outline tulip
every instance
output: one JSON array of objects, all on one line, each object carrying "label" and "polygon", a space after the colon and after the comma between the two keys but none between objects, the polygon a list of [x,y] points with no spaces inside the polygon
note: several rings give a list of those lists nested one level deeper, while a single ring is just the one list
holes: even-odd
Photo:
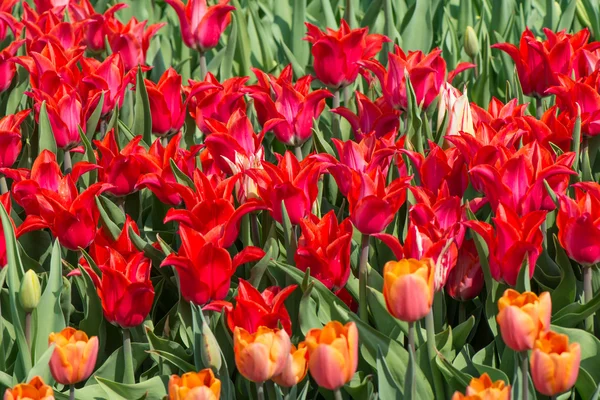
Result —
[{"label": "tulip", "polygon": [[34,376],[27,384],[19,384],[6,390],[3,397],[4,400],[55,400],[54,392],[51,386],[45,384],[40,376]]},{"label": "tulip", "polygon": [[[23,40],[15,40],[0,52],[0,93],[6,91],[11,85],[14,77],[16,73],[16,69],[15,62],[13,58],[16,54],[21,45],[26,42]],[[3,19],[0,17],[0,29],[3,25],[2,23]]]},{"label": "tulip", "polygon": [[405,259],[398,261],[390,261],[385,264],[383,273],[384,283],[383,293],[388,311],[395,317],[403,321],[412,322],[419,320],[429,313],[433,302],[435,267],[433,260],[429,259],[418,260],[414,259]]},{"label": "tulip", "polygon": [[343,117],[349,122],[354,135],[355,141],[360,142],[368,133],[375,132],[376,138],[382,138],[393,132],[395,136],[399,128],[399,116],[398,111],[390,107],[381,96],[374,103],[366,96],[356,90],[356,96],[357,114],[355,114],[349,109],[345,107],[338,107],[330,110],[330,111]]},{"label": "tulip", "polygon": [[20,127],[23,122],[28,116],[31,110],[24,110],[12,115],[5,116],[0,121],[0,168],[9,168],[16,162],[22,147],[21,131]]},{"label": "tulip", "polygon": [[542,293],[539,297],[534,293],[530,292],[525,292],[521,294],[512,289],[507,289],[498,301],[498,310],[497,321],[499,325],[503,339],[507,346],[516,351],[520,352],[532,349],[538,336],[550,329],[551,307],[551,300],[549,292]]},{"label": "tulip", "polygon": [[49,337],[49,345],[55,344],[54,351],[50,360],[50,368],[53,378],[59,383],[66,385],[72,385],[80,382],[88,378],[93,372],[97,357],[98,349],[98,338],[95,336],[88,339],[86,333],[68,326],[59,333],[51,333]]},{"label": "tulip", "polygon": [[[6,241],[5,237],[4,230],[0,230],[0,270],[4,268],[7,264],[7,256]],[[14,223],[10,217],[12,208],[11,198],[9,192],[0,195],[0,203],[4,208],[9,216],[14,228]]]},{"label": "tulip", "polygon": [[473,239],[464,242],[458,251],[458,258],[456,266],[450,272],[445,287],[447,293],[454,299],[462,301],[467,301],[477,297],[483,288],[484,280],[483,271],[480,263],[478,254]]},{"label": "tulip", "polygon": [[504,381],[500,380],[493,382],[488,374],[485,373],[478,378],[472,378],[469,385],[466,389],[466,396],[459,392],[455,392],[451,400],[510,400],[511,396],[511,386],[506,384]]},{"label": "tulip", "polygon": [[387,37],[377,34],[368,34],[368,28],[351,29],[345,20],[342,20],[338,31],[327,28],[327,32],[322,32],[317,26],[305,22],[308,32],[304,39],[313,44],[311,50],[314,60],[314,65],[315,74],[322,83],[333,90],[337,90],[353,83],[357,77],[359,72],[358,60],[369,60],[379,52],[384,42],[390,41]]},{"label": "tulip", "polygon": [[111,323],[118,325],[123,328],[130,328],[140,325],[151,310],[154,298],[154,289],[150,279],[150,272],[151,262],[140,252],[126,260],[118,251],[109,248],[110,256],[108,263],[98,266],[102,272],[101,280],[97,290],[102,306],[105,318]]},{"label": "tulip", "polygon": [[239,265],[261,259],[264,255],[264,251],[258,248],[250,246],[246,247],[232,259],[228,251],[206,240],[202,234],[182,224],[179,228],[182,243],[178,254],[173,253],[169,254],[162,263],[162,267],[170,265],[175,267],[178,273],[181,294],[185,300],[201,306],[213,300],[221,300],[225,298],[229,290],[231,278]]},{"label": "tulip", "polygon": [[180,0],[165,0],[166,3],[173,7],[179,18],[182,37],[183,41],[187,47],[194,49],[200,52],[204,52],[217,46],[220,37],[231,21],[230,13],[236,8],[228,4],[230,0],[219,0],[218,4],[207,7],[206,0],[189,0],[186,5]]},{"label": "tulip", "polygon": [[243,279],[239,279],[239,283],[235,307],[231,303],[224,301],[214,301],[203,308],[203,310],[218,310],[225,309],[227,318],[227,322],[229,329],[233,332],[236,327],[241,327],[250,333],[255,333],[260,326],[275,329],[281,326],[290,335],[292,334],[291,323],[291,319],[285,306],[284,302],[295,289],[298,285],[291,285],[283,289],[276,287],[268,287],[261,293],[249,283]]},{"label": "tulip", "polygon": [[97,13],[89,0],[81,0],[79,5],[73,0],[69,2],[68,15],[72,21],[84,22],[84,36],[83,43],[90,52],[99,53],[105,50],[105,37],[108,33],[107,26],[114,24],[115,14],[119,10],[129,6],[124,3],[119,3],[109,8],[102,14]]},{"label": "tulip", "polygon": [[119,53],[123,61],[126,70],[130,70],[140,65],[146,65],[146,55],[152,38],[166,23],[151,24],[146,27],[148,21],[139,22],[134,16],[126,25],[115,18],[105,20],[108,41],[110,48],[113,53]]},{"label": "tulip", "polygon": [[512,58],[516,66],[520,84],[525,95],[537,97],[548,96],[546,89],[559,84],[557,74],[571,75],[573,54],[586,43],[590,33],[586,28],[573,35],[567,34],[563,31],[556,33],[547,28],[543,29],[547,39],[541,42],[537,40],[532,32],[527,27],[521,37],[519,47],[508,43],[499,43],[491,46],[505,52]]},{"label": "tulip", "polygon": [[253,382],[260,384],[282,373],[286,365],[291,348],[289,335],[283,330],[266,328],[261,326],[256,332],[251,334],[242,328],[236,327],[234,331],[234,345],[235,361],[238,371],[247,379]]},{"label": "tulip", "polygon": [[208,368],[197,372],[189,372],[182,375],[183,376],[172,375],[169,380],[168,387],[168,400],[217,400],[220,398],[221,386],[221,381],[215,377],[212,369]]},{"label": "tulip", "polygon": [[7,31],[10,29],[14,37],[18,36],[18,32],[20,32],[20,24],[13,15],[12,16],[15,5],[20,1],[16,0],[5,0],[0,3],[0,41],[4,41],[7,35]]},{"label": "tulip", "polygon": [[487,109],[480,107],[474,103],[470,103],[475,129],[482,123],[485,123],[497,129],[509,123],[509,119],[512,117],[523,117],[524,115],[527,104],[518,104],[518,99],[512,99],[505,104],[495,97],[492,97],[488,105]]},{"label": "tulip", "polygon": [[141,175],[160,172],[160,168],[156,164],[145,148],[139,144],[142,140],[142,136],[137,136],[126,145],[123,149],[119,150],[113,129],[106,134],[102,141],[93,141],[97,149],[97,156],[98,164],[101,168],[99,172],[98,181],[110,184],[112,187],[106,190],[116,196],[125,196],[138,190],[137,182]]},{"label": "tulip", "polygon": [[464,36],[464,49],[468,56],[472,59],[476,57],[479,52],[479,44],[476,32],[474,30],[471,26],[467,26]]},{"label": "tulip", "polygon": [[308,353],[308,367],[311,375],[318,385],[326,389],[333,390],[337,390],[350,381],[355,373],[357,368],[359,343],[358,330],[354,322],[350,322],[344,325],[337,321],[330,321],[321,329],[312,329],[306,334],[305,343]]},{"label": "tulip", "polygon": [[300,78],[294,86],[289,82],[281,82],[280,90],[276,94],[273,100],[270,93],[262,91],[254,91],[250,93],[255,102],[255,107],[262,112],[258,114],[264,131],[273,131],[277,139],[288,146],[300,146],[312,136],[313,121],[318,119],[325,106],[325,99],[333,96],[325,89],[316,90],[309,93],[310,85],[310,77],[304,79]]},{"label": "tulip", "polygon": [[530,279],[532,278],[537,260],[542,251],[543,235],[540,228],[546,217],[546,211],[533,211],[526,214],[522,217],[518,216],[516,212],[500,203],[496,211],[496,215],[493,219],[495,226],[495,232],[490,224],[479,221],[466,221],[462,223],[474,230],[484,238],[489,250],[489,261],[491,274],[494,279],[505,282],[512,286],[516,284],[519,272],[526,256],[529,264]]},{"label": "tulip", "polygon": [[19,297],[20,303],[26,313],[30,313],[37,307],[40,300],[41,294],[41,287],[38,276],[34,271],[30,269],[25,274],[23,278],[19,292]]},{"label": "tulip", "polygon": [[384,98],[391,107],[400,110],[404,110],[408,107],[406,92],[406,78],[404,74],[408,74],[415,93],[417,104],[422,105],[424,109],[428,108],[438,95],[444,82],[451,82],[458,73],[475,66],[469,63],[459,63],[456,69],[446,76],[447,71],[445,62],[441,55],[442,50],[436,49],[426,55],[419,51],[405,53],[397,44],[394,52],[388,54],[388,66],[387,70],[381,63],[374,60],[361,61],[358,63],[375,74],[381,85]]},{"label": "tulip", "polygon": [[560,196],[560,206],[557,218],[557,225],[559,229],[558,236],[560,244],[565,250],[569,257],[579,263],[586,266],[592,266],[600,261],[600,221],[598,218],[600,214],[600,185],[596,183],[591,182],[587,183],[574,185],[576,198],[575,201],[565,195]]},{"label": "tulip", "polygon": [[310,218],[302,219],[300,223],[302,234],[298,241],[298,247],[294,258],[296,265],[300,270],[305,271],[310,268],[311,276],[319,280],[329,289],[336,292],[345,286],[350,274],[350,254],[353,228],[349,219],[344,220],[341,224],[338,224],[334,211],[330,211],[320,220]]},{"label": "tulip", "polygon": [[458,90],[448,83],[443,83],[440,93],[440,101],[438,105],[438,130],[443,126],[445,117],[447,120],[447,127],[445,136],[456,135],[461,131],[469,134],[474,135],[473,119],[465,87],[465,93],[461,94]]},{"label": "tulip", "polygon": [[569,339],[567,335],[557,333],[552,331],[549,331],[542,334],[535,342],[531,356],[530,362],[531,374],[536,390],[542,394],[549,396],[555,396],[571,389],[575,383],[578,376],[581,357],[581,349],[579,343],[573,343],[569,344]]},{"label": "tulip", "polygon": [[272,378],[275,383],[281,387],[291,387],[296,385],[304,379],[308,370],[308,365],[306,355],[307,351],[306,347],[297,348],[292,344],[291,350],[284,368],[280,374],[275,376]]}]

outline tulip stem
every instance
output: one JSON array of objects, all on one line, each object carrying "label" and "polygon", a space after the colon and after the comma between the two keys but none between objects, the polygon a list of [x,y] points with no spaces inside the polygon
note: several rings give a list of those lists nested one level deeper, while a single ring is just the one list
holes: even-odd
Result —
[{"label": "tulip stem", "polygon": [[[593,272],[591,266],[583,266],[583,274],[584,296],[584,300],[586,304],[592,300],[593,296],[593,291],[592,280]],[[591,315],[586,318],[585,326],[587,331],[593,333],[594,331],[594,317],[595,316]]]},{"label": "tulip stem", "polygon": [[303,158],[302,149],[300,145],[296,146],[294,146],[294,154],[299,162],[303,160]]},{"label": "tulip stem", "polygon": [[521,352],[521,362],[522,384],[522,400],[528,400],[529,393],[528,370],[528,358],[527,351],[523,351],[525,352]]},{"label": "tulip stem", "polygon": [[433,386],[436,400],[445,398],[444,389],[442,378],[436,364],[437,351],[435,341],[435,329],[434,324],[433,309],[430,309],[429,313],[425,316],[427,340],[426,342],[429,361],[430,363],[434,386]]},{"label": "tulip stem", "polygon": [[199,52],[200,71],[201,73],[201,80],[205,80],[207,75],[207,68],[206,57],[204,52]]},{"label": "tulip stem", "polygon": [[8,187],[7,183],[6,178],[4,175],[0,175],[0,194],[4,194],[8,192]]},{"label": "tulip stem", "polygon": [[124,365],[124,370],[123,383],[128,384],[133,384],[135,383],[133,362],[131,342],[131,335],[129,329],[123,329],[123,343]]},{"label": "tulip stem", "polygon": [[72,168],[72,161],[70,151],[66,150],[65,149],[63,163],[63,168],[64,174],[67,174],[71,172]]},{"label": "tulip stem", "polygon": [[537,119],[541,119],[543,114],[543,101],[541,97],[536,97],[536,115]]},{"label": "tulip stem", "polygon": [[343,400],[343,397],[340,389],[339,388],[334,391],[334,399],[337,400]]},{"label": "tulip stem", "polygon": [[[341,139],[340,132],[340,116],[336,114],[333,115],[332,126],[332,136],[335,138]],[[335,90],[334,95],[332,103],[332,109],[338,108],[340,105],[340,90]]]},{"label": "tulip stem", "polygon": [[344,105],[346,108],[350,109],[350,103],[351,95],[350,88],[349,86],[345,86],[343,91]]},{"label": "tulip stem", "polygon": [[257,399],[260,400],[265,400],[264,385],[264,383],[262,382],[258,382],[256,383],[257,393]]},{"label": "tulip stem", "polygon": [[31,333],[32,317],[32,313],[28,311],[25,315],[25,336],[27,344],[30,350],[31,350],[32,342]]},{"label": "tulip stem", "polygon": [[69,400],[75,400],[75,387],[72,383],[70,386],[69,393]]},{"label": "tulip stem", "polygon": [[251,213],[250,216],[251,233],[252,237],[252,241],[253,245],[257,247],[261,247],[260,242],[260,236],[258,222],[258,217],[256,213]]},{"label": "tulip stem", "polygon": [[466,307],[465,302],[461,301],[459,303],[459,324],[463,323],[466,319]]},{"label": "tulip stem", "polygon": [[409,352],[412,348],[413,353],[415,350],[415,341],[414,337],[415,333],[414,322],[409,322],[408,327],[408,336]]},{"label": "tulip stem", "polygon": [[368,271],[369,245],[370,236],[366,234],[362,234],[360,255],[359,270],[359,315],[362,321],[368,322],[367,290]]}]

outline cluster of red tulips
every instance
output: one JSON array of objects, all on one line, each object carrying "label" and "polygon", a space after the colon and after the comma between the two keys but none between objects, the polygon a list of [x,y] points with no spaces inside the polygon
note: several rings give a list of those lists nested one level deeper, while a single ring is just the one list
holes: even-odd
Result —
[{"label": "cluster of red tulips", "polygon": [[[136,327],[162,318],[178,302],[206,318],[222,316],[233,341],[237,370],[248,380],[259,383],[258,396],[264,396],[262,383],[271,380],[283,388],[296,386],[309,370],[320,387],[338,392],[358,370],[358,331],[355,324],[328,323],[322,331],[310,330],[296,348],[298,304],[290,300],[299,286],[310,296],[307,284],[264,272],[269,263],[296,269],[321,283],[367,326],[378,318],[368,298],[379,284],[390,315],[410,324],[408,352],[415,351],[414,324],[431,315],[435,296],[443,292],[463,306],[494,286],[529,289],[538,264],[559,249],[583,268],[586,304],[593,299],[589,270],[600,261],[600,186],[594,177],[600,121],[600,42],[590,42],[588,29],[572,34],[547,30],[543,41],[526,29],[518,46],[504,42],[492,46],[513,58],[523,94],[535,100],[535,116],[516,98],[503,102],[495,97],[485,106],[469,103],[467,91],[455,88],[451,83],[477,72],[476,64],[460,63],[451,72],[439,51],[405,51],[385,36],[341,22],[338,30],[306,23],[306,41],[310,42],[314,74],[298,76],[290,63],[276,75],[252,68],[254,76],[220,79],[207,70],[206,54],[218,45],[235,9],[227,0],[208,7],[204,0],[164,0],[178,16],[183,44],[199,54],[199,76],[185,82],[177,68],[167,67],[155,83],[145,59],[153,38],[166,23],[119,19],[120,3],[99,14],[88,0],[34,0],[35,6],[13,0],[0,2],[0,42],[9,43],[0,53],[0,91],[7,114],[0,121],[0,199],[19,241],[38,230],[48,231],[66,251],[65,275],[72,279],[91,278],[106,321],[124,330],[124,352]],[[501,300],[498,321],[506,344],[515,351],[534,351],[551,354],[557,347],[546,343],[569,340],[549,331],[550,310],[525,312],[536,321],[522,337],[509,337],[508,329],[518,330],[524,318],[509,317],[506,303],[521,310],[537,295],[509,292]],[[220,372],[222,354],[209,352],[201,358],[209,369],[194,375],[173,376],[168,388],[172,399],[218,399],[222,383],[214,374]],[[566,384],[552,384],[562,379],[560,361],[530,363],[536,390],[550,397],[571,389],[577,377],[579,355]],[[86,370],[75,379],[55,360],[50,363],[55,381],[72,386],[94,372],[98,342],[87,359]],[[467,393],[507,398],[510,388],[485,376],[471,384]],[[6,223],[0,234],[0,268],[10,264],[14,255]],[[49,391],[38,377],[36,382],[8,391],[5,399],[25,398],[27,390]],[[28,100],[11,110],[5,100],[19,89]],[[165,285],[174,284],[181,299],[165,305]],[[72,328],[59,339],[87,335]],[[431,384],[437,397],[445,392],[435,381]],[[135,384],[134,370],[124,383]],[[247,264],[264,263],[261,272]],[[72,357],[62,356],[65,369]],[[167,336],[171,325],[162,321]]]}]

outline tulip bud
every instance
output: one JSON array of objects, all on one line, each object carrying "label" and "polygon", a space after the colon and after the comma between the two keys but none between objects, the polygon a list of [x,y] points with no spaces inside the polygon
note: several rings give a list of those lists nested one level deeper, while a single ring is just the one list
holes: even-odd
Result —
[{"label": "tulip bud", "polygon": [[476,399],[501,400],[509,400],[511,392],[511,385],[506,385],[504,381],[500,380],[493,382],[488,374],[484,373],[480,378],[473,378],[470,382],[469,386],[466,389],[466,396],[459,392],[455,392],[451,400]]},{"label": "tulip bud", "polygon": [[308,365],[311,375],[318,385],[329,390],[337,390],[351,380],[357,368],[358,358],[358,331],[355,323],[351,322],[344,325],[337,321],[330,321],[326,326],[321,329],[311,329],[306,335],[305,344],[308,350],[309,356],[309,363]]},{"label": "tulip bud", "polygon": [[213,371],[209,368],[196,372],[189,372],[184,374],[180,377],[176,375],[172,375],[168,384],[168,400],[191,400],[193,399],[216,400],[220,399],[221,381],[215,377]]},{"label": "tulip bud", "polygon": [[551,312],[551,300],[549,292],[542,293],[539,297],[534,292],[525,292],[521,294],[512,289],[507,289],[498,301],[498,306],[499,312],[497,316],[497,321],[499,325],[502,337],[507,346],[516,351],[520,352],[532,349],[536,340],[540,334],[548,330],[550,326]]},{"label": "tulip bud", "polygon": [[216,339],[213,333],[208,325],[202,317],[202,342],[200,350],[201,358],[203,362],[205,367],[211,367],[218,371],[221,367],[222,363],[221,353],[220,348]]},{"label": "tulip bud", "polygon": [[25,274],[21,283],[19,294],[19,298],[21,305],[26,313],[30,313],[37,307],[40,300],[41,294],[41,288],[39,280],[36,273],[30,269]]},{"label": "tulip bud", "polygon": [[419,320],[429,313],[433,301],[434,287],[435,265],[431,259],[415,260],[417,259],[404,259],[399,261],[389,261],[384,267],[384,285],[383,292],[388,311],[395,317],[403,321],[412,322]]},{"label": "tulip bud", "polygon": [[255,333],[251,334],[243,328],[236,327],[234,331],[234,346],[235,360],[238,371],[247,379],[253,382],[261,383],[268,380],[282,372],[288,359],[291,347],[290,337],[285,330],[275,329],[270,329],[261,325]]},{"label": "tulip bud", "polygon": [[471,26],[467,26],[464,36],[464,49],[467,54],[470,58],[474,58],[479,52],[479,45],[477,36],[474,30]]},{"label": "tulip bud", "polygon": [[304,343],[301,343],[298,349],[292,345],[290,354],[284,368],[280,374],[272,378],[274,382],[281,387],[292,387],[302,381],[306,375],[307,371],[307,361],[306,357],[307,349]]},{"label": "tulip bud", "polygon": [[531,374],[536,390],[544,395],[553,397],[572,388],[577,379],[578,375],[581,357],[581,349],[579,343],[571,343],[569,346],[569,340],[568,336],[550,331],[540,335],[539,339],[535,343],[533,351],[531,355],[530,362]]}]

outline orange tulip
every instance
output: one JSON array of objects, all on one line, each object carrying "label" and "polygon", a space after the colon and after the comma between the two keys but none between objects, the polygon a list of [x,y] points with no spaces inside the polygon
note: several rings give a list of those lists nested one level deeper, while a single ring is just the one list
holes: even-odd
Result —
[{"label": "orange tulip", "polygon": [[241,374],[249,380],[254,382],[261,383],[268,380],[282,372],[286,364],[291,347],[290,337],[285,330],[275,329],[260,326],[256,332],[252,334],[240,327],[236,327],[234,331],[234,349],[236,366]]},{"label": "orange tulip", "polygon": [[358,357],[358,332],[355,322],[347,323],[344,327],[339,321],[330,321],[326,326],[321,329],[312,329],[306,334],[305,344],[308,350],[309,356],[308,367],[311,375],[318,385],[330,390],[337,390],[345,384],[350,381],[357,369]]},{"label": "orange tulip", "polygon": [[71,385],[82,381],[88,378],[94,370],[98,351],[98,338],[94,336],[88,339],[87,333],[68,326],[59,333],[51,333],[49,337],[49,345],[54,344],[56,345],[49,364],[52,375],[56,381],[64,385]]},{"label": "orange tulip", "polygon": [[534,292],[525,292],[521,294],[512,289],[508,289],[498,301],[498,306],[499,312],[497,316],[497,321],[500,327],[502,337],[507,346],[516,351],[525,351],[533,348],[534,344],[540,333],[547,331],[550,327],[551,311],[551,299],[548,292],[543,293],[538,297]]},{"label": "orange tulip", "polygon": [[221,385],[221,381],[215,377],[212,369],[208,368],[197,372],[189,372],[182,375],[183,376],[172,375],[169,381],[168,388],[168,400],[218,400],[220,397]]},{"label": "orange tulip", "polygon": [[488,374],[484,373],[480,378],[474,378],[471,380],[469,385],[466,389],[466,396],[459,392],[455,392],[451,400],[510,400],[511,389],[510,385],[506,385],[504,381],[500,380],[493,382]]},{"label": "orange tulip", "polygon": [[41,377],[35,376],[29,383],[23,384],[19,384],[12,388],[5,391],[3,399],[6,400],[55,400],[53,388],[45,384]]},{"label": "orange tulip", "polygon": [[569,390],[575,383],[577,379],[579,370],[581,355],[580,345],[576,343],[569,344],[568,336],[550,331],[543,334],[536,340],[530,361],[531,373],[534,385],[538,392],[548,396],[554,396]]},{"label": "orange tulip", "polygon": [[409,322],[413,322],[421,319],[429,313],[432,305],[434,293],[434,285],[435,265],[431,259],[415,260],[417,259],[405,259],[398,261],[391,261],[386,263],[384,267],[384,285],[383,292],[388,311],[395,317],[401,320]]},{"label": "orange tulip", "polygon": [[293,387],[305,378],[307,371],[307,361],[306,357],[307,349],[304,343],[300,343],[298,350],[294,345],[291,346],[291,350],[284,368],[280,374],[272,378],[275,383],[282,387]]}]

